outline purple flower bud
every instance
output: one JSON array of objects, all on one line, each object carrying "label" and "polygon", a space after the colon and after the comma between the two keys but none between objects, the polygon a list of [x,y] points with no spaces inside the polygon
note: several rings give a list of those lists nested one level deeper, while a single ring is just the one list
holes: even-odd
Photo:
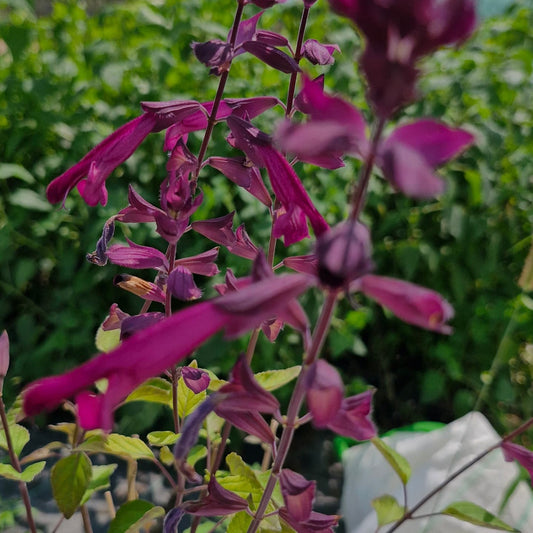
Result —
[{"label": "purple flower bud", "polygon": [[115,226],[114,221],[117,216],[113,216],[105,222],[101,237],[100,238],[97,243],[95,251],[86,255],[86,259],[90,262],[99,266],[105,266],[108,259],[106,255],[107,247],[114,234]]},{"label": "purple flower bud", "polygon": [[206,390],[209,385],[210,381],[209,375],[206,371],[188,366],[181,368],[181,376],[183,379],[186,386],[192,391],[197,394]]},{"label": "purple flower bud", "polygon": [[168,512],[165,517],[163,523],[163,533],[178,533],[178,526],[186,512],[183,507],[175,507]]},{"label": "purple flower bud", "polygon": [[306,402],[313,418],[314,425],[320,428],[326,427],[331,420],[333,420],[339,410],[344,397],[344,388],[342,380],[337,370],[324,360],[318,359],[311,368],[307,376],[306,390]]},{"label": "purple flower bud", "polygon": [[348,220],[339,224],[329,231],[318,238],[316,245],[316,255],[318,259],[318,275],[321,282],[325,285],[335,289],[348,286],[351,282],[372,270],[373,266],[371,258],[371,243],[368,229],[362,224],[352,220]]},{"label": "purple flower bud", "polygon": [[231,44],[220,40],[212,40],[202,43],[193,42],[191,46],[196,57],[200,62],[211,68],[210,71],[211,74],[221,75],[226,70],[228,70],[233,56]]},{"label": "purple flower bud", "polygon": [[298,64],[294,59],[284,52],[273,46],[260,41],[247,41],[242,44],[243,48],[266,64],[282,72],[290,74],[300,71]]},{"label": "purple flower bud", "polygon": [[7,374],[8,369],[10,360],[9,355],[9,340],[8,336],[7,331],[4,330],[0,336],[0,392],[1,392],[4,379]]},{"label": "purple flower bud", "polygon": [[360,279],[360,290],[368,296],[374,299],[381,305],[393,312],[396,316],[405,322],[430,330],[449,335],[453,329],[445,323],[454,316],[453,307],[439,294],[426,288],[398,279],[372,275],[366,275]]},{"label": "purple flower bud", "polygon": [[271,31],[263,30],[259,30],[256,35],[256,40],[260,41],[267,44],[274,46],[290,46],[287,38],[280,34]]},{"label": "purple flower bud", "polygon": [[179,265],[168,275],[167,287],[171,294],[180,300],[187,301],[194,300],[200,298],[202,294],[202,292],[195,284],[192,273],[184,266]]},{"label": "purple flower bud", "polygon": [[360,394],[346,398],[342,401],[340,409],[332,420],[326,425],[329,429],[340,435],[352,438],[359,441],[369,440],[377,434],[376,428],[370,417],[372,408],[372,399],[374,391],[370,390]]},{"label": "purple flower bud", "polygon": [[211,476],[208,485],[208,496],[199,502],[190,503],[188,502],[184,504],[187,513],[197,516],[224,516],[248,509],[248,502],[236,494],[222,487],[216,480],[215,476]]},{"label": "purple flower bud", "polygon": [[328,65],[334,63],[333,53],[340,50],[339,46],[334,44],[323,44],[314,39],[309,39],[304,42],[302,53],[304,57],[310,61],[313,65]]}]

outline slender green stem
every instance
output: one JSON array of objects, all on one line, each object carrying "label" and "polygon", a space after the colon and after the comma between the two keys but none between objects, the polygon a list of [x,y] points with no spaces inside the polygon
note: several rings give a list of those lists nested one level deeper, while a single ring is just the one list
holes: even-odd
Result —
[{"label": "slender green stem", "polygon": [[248,533],[256,533],[264,516],[271,497],[291,445],[296,427],[299,413],[306,391],[305,380],[311,364],[316,360],[326,338],[336,304],[337,298],[337,292],[328,292],[316,325],[311,344],[295,386],[289,405],[286,420],[270,475],[254,517],[248,529]]},{"label": "slender green stem", "polygon": [[[22,471],[20,463],[16,453],[15,452],[12,441],[4,403],[1,390],[0,391],[0,416],[4,430],[10,461],[14,469],[19,473]],[[30,497],[27,485],[24,481],[19,481],[19,490],[25,507],[29,530],[33,533],[36,533],[36,528],[32,513]]]},{"label": "slender green stem", "polygon": [[[302,48],[304,36],[310,8],[305,7],[302,13],[298,34],[296,47],[294,55],[294,59],[298,64],[302,56]],[[293,106],[296,83],[298,75],[298,71],[291,73],[288,91],[286,109],[286,116],[289,117],[292,111]]]}]

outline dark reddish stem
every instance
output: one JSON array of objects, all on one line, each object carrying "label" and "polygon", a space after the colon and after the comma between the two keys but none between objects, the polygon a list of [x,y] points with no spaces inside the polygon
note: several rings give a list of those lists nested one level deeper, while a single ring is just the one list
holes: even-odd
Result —
[{"label": "dark reddish stem", "polygon": [[[294,55],[294,59],[298,64],[302,56],[302,49],[304,36],[310,8],[305,7],[302,13],[297,40],[297,43]],[[291,114],[294,101],[294,97],[298,72],[298,71],[291,73],[291,76],[288,91],[286,110],[286,114],[287,118]]]},{"label": "dark reddish stem", "polygon": [[[10,461],[14,469],[18,472],[22,472],[20,463],[14,449],[10,433],[9,426],[4,405],[1,390],[0,393],[0,416],[4,430]],[[32,533],[36,533],[36,528],[31,508],[31,502],[27,486],[24,481],[19,481],[19,490],[26,510],[26,514],[29,528]]]},{"label": "dark reddish stem", "polygon": [[[208,119],[208,122],[200,150],[198,156],[198,164],[196,174],[198,176],[212,133],[216,120],[217,113],[220,105],[229,74],[230,64],[225,71],[221,74],[211,113]],[[244,6],[244,0],[239,0],[237,9],[235,15],[230,37],[230,45],[233,47],[235,43],[240,22],[242,17]]]}]

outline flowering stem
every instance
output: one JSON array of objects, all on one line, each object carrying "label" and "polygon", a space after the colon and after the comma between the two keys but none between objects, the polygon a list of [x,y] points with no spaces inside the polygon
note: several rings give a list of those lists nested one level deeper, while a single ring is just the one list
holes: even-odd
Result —
[{"label": "flowering stem", "polygon": [[[10,461],[14,469],[19,473],[22,471],[19,460],[15,452],[12,441],[4,403],[3,402],[2,393],[0,389],[0,416],[4,430]],[[32,533],[36,533],[36,528],[32,513],[30,497],[26,483],[23,481],[19,481],[19,490],[26,510],[26,514],[29,528]]]},{"label": "flowering stem", "polygon": [[379,142],[386,122],[384,118],[380,118],[373,132],[371,140],[370,148],[360,173],[360,177],[353,193],[351,201],[352,210],[350,214],[350,219],[354,220],[358,219],[365,203],[367,189],[378,148]]},{"label": "flowering stem", "polygon": [[[198,156],[198,163],[196,171],[196,177],[198,176],[211,136],[216,120],[218,109],[220,105],[229,73],[231,62],[225,71],[221,74],[211,113],[208,119],[208,122]],[[230,38],[230,45],[233,47],[235,43],[239,26],[242,16],[244,8],[244,0],[239,0],[237,9],[235,15]]]},{"label": "flowering stem", "polygon": [[[304,36],[310,8],[309,7],[305,7],[302,13],[298,34],[296,49],[293,57],[298,64],[300,60]],[[288,91],[286,110],[286,117],[290,116],[292,109],[297,78],[298,76],[298,71],[291,73]]]},{"label": "flowering stem", "polygon": [[435,488],[431,491],[409,510],[405,513],[403,517],[397,522],[394,525],[387,533],[392,533],[398,529],[403,523],[409,519],[414,518],[412,515],[434,496],[444,488],[452,481],[460,475],[478,462],[491,452],[500,447],[503,443],[511,440],[518,435],[524,432],[528,429],[533,426],[533,418],[531,418],[499,441],[482,452],[452,474]]},{"label": "flowering stem", "polygon": [[270,475],[254,517],[248,529],[248,533],[256,533],[264,516],[279,476],[287,456],[297,425],[298,415],[306,393],[305,380],[311,364],[315,361],[326,338],[337,301],[337,293],[329,292],[323,305],[320,316],[316,325],[311,344],[295,386],[289,405],[286,420]]}]

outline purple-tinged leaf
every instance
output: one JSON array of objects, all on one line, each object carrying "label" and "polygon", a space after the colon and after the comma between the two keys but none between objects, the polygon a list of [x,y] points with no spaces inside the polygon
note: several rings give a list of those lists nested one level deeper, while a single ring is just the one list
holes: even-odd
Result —
[{"label": "purple-tinged leaf", "polygon": [[195,284],[192,273],[184,266],[179,265],[168,275],[167,288],[173,296],[183,301],[189,301],[201,298],[202,292]]},{"label": "purple-tinged leaf", "polygon": [[507,441],[503,441],[501,445],[502,450],[504,454],[505,460],[510,462],[515,460],[523,467],[527,470],[530,476],[532,485],[533,485],[533,451],[529,450],[524,447]]},{"label": "purple-tinged leaf", "polygon": [[385,140],[380,149],[386,151],[391,146],[397,143],[400,143],[419,153],[430,167],[434,168],[450,160],[472,144],[475,140],[474,136],[465,130],[450,127],[443,123],[429,119],[423,119],[412,123],[401,126],[395,129],[391,135]]},{"label": "purple-tinged leaf", "polygon": [[[242,20],[239,25],[235,42],[234,48],[237,49],[241,46],[243,42],[254,40],[257,32],[257,24],[263,13],[262,11],[248,19]],[[244,50],[235,50],[234,56],[244,53]],[[227,38],[228,43],[230,41],[231,33],[231,29]]]},{"label": "purple-tinged leaf", "polygon": [[305,79],[304,83],[304,87],[311,86],[306,89],[302,89],[295,98],[294,103],[294,107],[299,111],[305,114],[309,114],[310,116],[313,106],[313,105],[309,98],[310,94],[312,96],[317,91],[324,92],[324,74],[322,74],[317,77],[313,79]]},{"label": "purple-tinged leaf", "polygon": [[373,275],[365,275],[360,280],[360,290],[368,296],[374,299],[381,305],[387,308],[403,321],[425,329],[449,335],[453,329],[445,323],[454,316],[453,308],[441,295],[429,289],[398,279]]},{"label": "purple-tinged leaf", "polygon": [[196,394],[204,391],[208,388],[210,381],[209,373],[204,370],[187,366],[181,368],[181,376],[183,379],[186,386],[192,391]]},{"label": "purple-tinged leaf", "polygon": [[96,249],[95,251],[86,255],[86,259],[90,262],[99,266],[105,266],[108,259],[106,253],[108,245],[114,234],[115,226],[114,221],[117,216],[113,216],[105,222],[101,237],[97,242]]},{"label": "purple-tinged leaf", "polygon": [[129,206],[123,209],[118,213],[117,218],[119,220],[126,223],[153,222],[155,219],[155,214],[159,212],[164,213],[159,209],[147,201],[134,189],[132,185],[129,185],[128,190],[128,198]]},{"label": "purple-tinged leaf", "polygon": [[256,437],[262,442],[273,445],[275,437],[269,425],[257,411],[237,411],[230,409],[225,409],[223,404],[215,410],[217,415],[226,420],[231,424],[248,434]]},{"label": "purple-tinged leaf", "polygon": [[218,256],[219,247],[215,247],[210,250],[201,253],[194,256],[178,259],[175,261],[175,265],[179,265],[185,267],[194,274],[212,277],[220,272],[215,262]]},{"label": "purple-tinged leaf", "polygon": [[213,219],[194,222],[191,225],[192,229],[216,243],[225,246],[232,254],[249,259],[254,259],[258,253],[258,249],[251,241],[242,224],[234,233],[232,227],[233,218],[235,213],[233,212],[227,215]]},{"label": "purple-tinged leaf", "polygon": [[368,229],[361,223],[353,220],[349,220],[340,223],[332,229],[318,237],[316,245],[316,254],[318,261],[318,277],[323,284],[335,289],[349,286],[350,282],[373,270],[371,241]]},{"label": "purple-tinged leaf", "polygon": [[303,46],[302,55],[314,65],[328,65],[334,63],[333,53],[336,51],[340,52],[339,46],[335,44],[323,44],[314,39],[309,39],[304,42]]},{"label": "purple-tinged leaf", "polygon": [[175,507],[168,512],[164,519],[163,524],[163,533],[178,533],[178,527],[183,517],[186,513],[183,507]]},{"label": "purple-tinged leaf", "polygon": [[338,434],[344,436],[360,441],[368,440],[376,436],[377,432],[376,428],[371,419],[373,389],[360,394],[346,398],[342,401],[341,406],[334,418],[327,424],[328,428]]},{"label": "purple-tinged leaf", "polygon": [[277,105],[284,107],[282,102],[278,98],[269,96],[261,96],[257,97],[234,99],[225,99],[224,101],[231,109],[231,114],[241,117],[241,118],[246,116],[250,119],[255,117],[261,114],[267,110]]},{"label": "purple-tinged leaf", "polygon": [[215,39],[202,43],[194,42],[190,45],[196,57],[199,61],[210,68],[210,73],[212,74],[221,75],[223,72],[228,70],[233,57],[233,51],[231,45],[227,42]]},{"label": "purple-tinged leaf", "polygon": [[248,502],[236,494],[224,488],[217,482],[213,475],[208,482],[208,496],[199,502],[189,503],[184,504],[186,508],[187,513],[197,516],[224,516],[248,509]]},{"label": "purple-tinged leaf", "polygon": [[165,293],[156,285],[154,283],[148,282],[138,277],[126,274],[119,274],[113,278],[113,284],[144,299],[164,303],[165,301]]},{"label": "purple-tinged leaf", "polygon": [[272,146],[272,140],[270,136],[260,130],[247,120],[241,118],[237,116],[231,116],[227,118],[227,122],[232,134],[232,138],[227,140],[235,147],[243,151],[252,162],[257,166],[261,168],[266,166],[265,155],[265,150]]},{"label": "purple-tinged leaf", "polygon": [[126,246],[117,244],[112,246],[107,250],[106,255],[111,263],[125,267],[137,269],[168,269],[168,261],[165,254],[154,248],[137,244],[127,239],[129,246]]},{"label": "purple-tinged leaf", "polygon": [[311,515],[316,486],[316,482],[305,479],[302,475],[287,468],[281,470],[280,481],[281,490],[286,509],[293,519],[299,522],[305,522]]},{"label": "purple-tinged leaf", "polygon": [[341,406],[344,396],[344,388],[342,380],[337,370],[324,360],[318,359],[313,365],[309,371],[306,382],[306,402],[313,418],[313,422],[315,426],[321,428],[326,427],[329,422],[334,419]]},{"label": "purple-tinged leaf", "polygon": [[245,158],[212,157],[206,160],[207,164],[218,170],[234,183],[242,187],[268,207],[272,205],[271,197],[262,180],[259,170],[254,166],[247,165]]},{"label": "purple-tinged leaf", "polygon": [[276,210],[273,225],[272,236],[277,239],[283,237],[285,246],[287,247],[304,239],[309,237],[309,233],[305,214],[299,206],[293,205],[287,208],[283,205]]},{"label": "purple-tinged leaf", "polygon": [[317,277],[318,275],[318,260],[315,254],[308,254],[310,255],[296,256],[292,256],[284,259],[283,264],[287,267],[297,272],[308,274]]},{"label": "purple-tinged leaf", "polygon": [[243,48],[266,64],[282,72],[290,74],[301,71],[298,64],[294,59],[284,52],[273,46],[259,41],[247,41],[242,44]]}]

